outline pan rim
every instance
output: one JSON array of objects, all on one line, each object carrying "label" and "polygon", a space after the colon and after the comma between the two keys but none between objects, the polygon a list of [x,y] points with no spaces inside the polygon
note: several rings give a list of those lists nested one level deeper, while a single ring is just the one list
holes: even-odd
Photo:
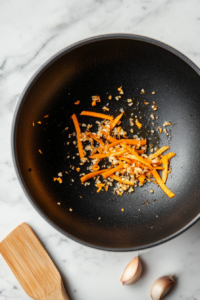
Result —
[{"label": "pan rim", "polygon": [[30,202],[39,214],[52,226],[61,233],[67,237],[83,245],[100,250],[116,252],[124,252],[142,250],[156,246],[164,243],[176,237],[187,230],[197,222],[200,218],[200,213],[185,226],[171,235],[164,238],[155,242],[145,245],[137,247],[123,248],[116,248],[99,246],[85,241],[77,237],[66,232],[48,217],[46,215],[44,211],[38,206],[33,198],[29,193],[25,186],[25,184],[20,173],[20,169],[17,161],[17,157],[15,149],[16,142],[16,131],[18,118],[22,105],[27,94],[38,78],[44,71],[47,68],[58,59],[67,53],[75,49],[87,44],[104,40],[121,39],[127,39],[145,42],[155,45],[164,49],[179,57],[181,59],[186,63],[200,76],[200,71],[199,67],[186,56],[179,51],[169,45],[154,39],[144,36],[131,34],[121,33],[115,33],[111,34],[99,35],[85,39],[81,40],[66,47],[61,50],[48,59],[33,75],[28,82],[25,87],[19,99],[14,113],[13,118],[11,133],[11,149],[13,162],[16,174],[22,188],[26,196]]}]

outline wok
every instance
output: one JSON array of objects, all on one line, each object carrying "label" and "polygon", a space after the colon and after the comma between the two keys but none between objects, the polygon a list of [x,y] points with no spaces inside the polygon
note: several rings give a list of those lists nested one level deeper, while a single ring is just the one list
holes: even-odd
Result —
[{"label": "wok", "polygon": [[[124,34],[113,34],[90,38],[67,47],[47,61],[31,79],[21,96],[14,118],[12,133],[12,151],[17,175],[28,198],[40,214],[53,226],[67,236],[85,245],[105,250],[118,251],[130,251],[154,246],[173,238],[187,229],[199,219],[200,207],[200,107],[200,70],[185,56],[169,46],[146,37]],[[136,188],[134,193],[121,196],[114,195],[111,191],[97,193],[93,180],[89,186],[81,185],[79,173],[71,169],[72,165],[79,167],[79,158],[76,154],[77,150],[73,143],[74,137],[70,138],[67,136],[75,131],[70,115],[76,113],[80,123],[92,124],[96,127],[94,117],[78,116],[82,110],[103,112],[101,108],[109,102],[109,113],[115,117],[121,108],[126,108],[122,124],[129,131],[129,119],[132,112],[141,116],[144,125],[141,131],[134,127],[134,133],[147,138],[155,146],[169,145],[171,150],[177,154],[171,163],[172,171],[166,184],[176,195],[173,199],[168,198],[159,187],[152,183]],[[154,133],[148,115],[150,109],[141,104],[138,112],[135,104],[145,99],[150,102],[155,101],[159,109],[155,114],[160,118],[155,120]],[[158,125],[162,126],[165,120],[173,123],[168,131],[169,136],[157,132]],[[91,95],[100,95],[102,102],[95,107],[91,106]],[[118,95],[117,88],[122,85],[125,92],[119,102],[113,98]],[[63,184],[53,181],[59,172],[63,173]],[[127,98],[135,99],[132,107],[127,106]],[[88,172],[85,166],[81,166],[81,173]],[[107,100],[109,94],[113,95],[112,101]],[[73,105],[76,100],[80,100],[80,105]],[[145,94],[141,96],[141,89],[145,89]],[[157,93],[152,96],[152,90]],[[155,190],[151,195],[150,189]]]}]

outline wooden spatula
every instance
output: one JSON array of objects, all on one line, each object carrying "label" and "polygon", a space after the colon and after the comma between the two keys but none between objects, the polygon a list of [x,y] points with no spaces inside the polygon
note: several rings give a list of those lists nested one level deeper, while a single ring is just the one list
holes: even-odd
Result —
[{"label": "wooden spatula", "polygon": [[69,300],[64,288],[61,277],[59,273],[51,259],[45,250],[36,236],[31,229],[26,223],[22,223],[22,224],[9,234],[0,244],[0,251],[2,255],[6,261],[22,287],[29,296],[34,299],[43,300]]}]

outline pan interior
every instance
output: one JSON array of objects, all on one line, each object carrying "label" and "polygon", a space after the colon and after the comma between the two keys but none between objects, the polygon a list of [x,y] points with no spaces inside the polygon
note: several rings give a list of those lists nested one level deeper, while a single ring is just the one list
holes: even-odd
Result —
[{"label": "pan interior", "polygon": [[[14,142],[16,161],[23,184],[31,199],[47,219],[64,233],[79,241],[95,247],[114,250],[138,249],[165,239],[180,230],[194,219],[200,211],[199,193],[200,167],[199,151],[200,141],[200,80],[195,71],[180,58],[163,48],[147,42],[128,39],[108,39],[88,43],[65,53],[59,56],[51,63],[43,69],[24,95],[16,119]],[[104,113],[102,107],[109,103],[109,113],[115,116],[119,113],[120,108],[124,108],[125,114],[122,124],[132,136],[130,132],[129,119],[132,113],[140,115],[144,125],[141,131],[134,127],[134,133],[147,138],[156,146],[169,145],[171,150],[177,154],[171,163],[172,171],[166,185],[177,195],[170,200],[155,183],[148,183],[141,187],[135,188],[135,192],[130,194],[126,193],[121,197],[113,194],[111,187],[109,192],[103,192],[97,193],[93,179],[89,186],[81,185],[79,175],[86,172],[86,165],[81,167],[80,173],[75,170],[79,165],[79,157],[75,154],[78,152],[73,143],[75,137],[68,138],[75,131],[70,116],[76,112],[80,123],[92,124],[95,132],[95,119],[88,117],[80,117],[79,113],[83,110],[92,110]],[[162,125],[165,121],[169,121],[173,124],[169,129],[169,136],[157,133],[157,127]],[[149,118],[153,101],[158,105],[158,111],[153,113],[160,118],[155,120],[155,126],[151,128],[152,122]],[[102,102],[92,109],[91,102],[91,95],[100,95]],[[119,93],[116,89],[122,85],[125,93],[119,101],[114,100]],[[61,184],[52,180],[60,171],[63,175]],[[133,106],[129,107],[126,102],[128,98],[133,99]],[[143,103],[144,98],[151,103],[147,108]],[[80,105],[73,105],[76,100],[80,100]],[[141,96],[141,89],[145,89],[145,94]],[[113,99],[109,101],[107,95],[112,95]],[[136,110],[138,101],[141,109]],[[152,90],[157,93],[152,96]],[[152,135],[151,129],[156,130]],[[155,190],[151,195],[150,189]],[[74,171],[70,166],[75,166]],[[38,150],[42,151],[41,155]]]}]

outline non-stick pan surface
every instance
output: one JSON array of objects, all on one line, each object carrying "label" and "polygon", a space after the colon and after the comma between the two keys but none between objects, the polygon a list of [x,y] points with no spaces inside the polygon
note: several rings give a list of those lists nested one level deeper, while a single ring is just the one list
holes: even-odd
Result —
[{"label": "non-stick pan surface", "polygon": [[[181,54],[168,46],[148,38],[122,34],[97,37],[80,42],[65,49],[48,61],[38,72],[29,83],[21,97],[15,116],[13,130],[13,153],[15,165],[21,182],[28,197],[44,218],[63,233],[77,241],[93,247],[107,250],[120,251],[141,249],[159,244],[177,235],[193,224],[199,218],[200,206],[200,88],[199,70],[194,64]],[[146,138],[156,146],[169,145],[171,150],[177,153],[171,164],[172,170],[166,185],[177,195],[171,199],[166,196],[159,187],[150,182],[141,187],[136,188],[134,193],[121,196],[114,195],[111,191],[97,193],[92,179],[90,186],[81,185],[79,173],[71,167],[79,167],[79,157],[75,154],[78,152],[73,143],[76,137],[69,138],[69,134],[75,131],[70,116],[76,112],[80,123],[92,124],[95,131],[95,122],[94,118],[79,116],[81,110],[90,110],[102,112],[102,107],[109,102],[109,113],[116,116],[121,108],[125,108],[125,115],[122,124],[130,133],[129,119],[132,112],[142,118],[143,127],[141,131],[134,127],[134,133]],[[153,129],[149,115],[152,107],[143,105],[144,99],[151,103],[155,101],[159,108],[155,115],[159,116]],[[172,125],[168,137],[163,133],[159,135],[156,129],[166,121],[171,121]],[[91,106],[91,95],[100,95],[102,102],[95,107]],[[115,101],[114,96],[118,95],[117,88],[122,85],[125,92],[120,101]],[[63,184],[53,181],[59,172],[63,173]],[[134,105],[130,107],[126,104],[128,98],[134,99]],[[81,174],[86,172],[87,164],[81,168]],[[108,101],[108,94],[113,95],[113,101]],[[76,100],[80,100],[80,105],[73,105]],[[145,95],[141,95],[141,89],[145,89]],[[157,93],[152,96],[152,90]],[[155,190],[151,195],[150,189]],[[150,131],[155,128],[154,134]],[[41,124],[36,123],[41,120]],[[69,130],[64,129],[69,126]],[[41,155],[38,150],[42,151]]]}]

